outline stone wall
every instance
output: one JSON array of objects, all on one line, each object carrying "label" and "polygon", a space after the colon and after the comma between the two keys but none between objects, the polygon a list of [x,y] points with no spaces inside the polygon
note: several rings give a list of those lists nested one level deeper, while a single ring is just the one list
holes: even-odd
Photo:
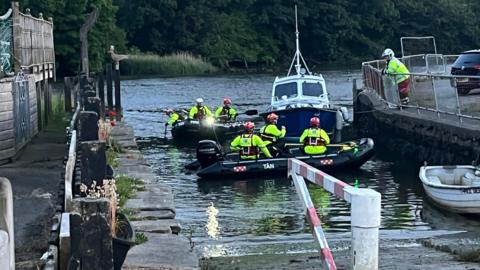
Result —
[{"label": "stone wall", "polygon": [[420,165],[425,161],[432,165],[444,165],[471,164],[473,160],[477,159],[480,152],[480,121],[464,119],[464,123],[460,124],[459,119],[454,116],[438,116],[432,112],[420,112],[413,108],[403,109],[389,108],[372,93],[359,91],[354,102],[355,125],[361,136],[368,136],[373,138],[376,144],[386,148],[392,152],[397,153],[404,158],[416,160]]}]

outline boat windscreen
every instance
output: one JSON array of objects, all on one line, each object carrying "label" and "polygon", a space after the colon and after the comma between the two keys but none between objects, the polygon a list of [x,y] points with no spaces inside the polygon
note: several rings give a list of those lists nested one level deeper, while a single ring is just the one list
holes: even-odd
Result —
[{"label": "boat windscreen", "polygon": [[293,98],[297,96],[298,95],[297,90],[297,83],[295,82],[290,82],[292,83],[288,83],[277,85],[275,88],[275,99],[277,100],[281,100],[282,98],[282,96],[286,96],[288,98]]},{"label": "boat windscreen", "polygon": [[303,82],[302,85],[302,92],[304,96],[313,96],[317,97],[325,93],[324,92],[324,91],[321,83],[317,82],[318,83],[307,82]]}]

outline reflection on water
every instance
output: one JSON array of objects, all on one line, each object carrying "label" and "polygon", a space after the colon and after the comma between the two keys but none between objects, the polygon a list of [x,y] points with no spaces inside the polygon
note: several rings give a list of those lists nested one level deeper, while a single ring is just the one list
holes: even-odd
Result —
[{"label": "reflection on water", "polygon": [[[197,180],[196,176],[182,167],[194,158],[195,149],[171,145],[169,141],[161,139],[166,117],[155,109],[170,107],[189,107],[196,96],[203,96],[209,105],[218,105],[226,94],[232,99],[240,111],[266,106],[269,101],[272,77],[268,76],[235,76],[233,77],[216,77],[157,79],[130,81],[123,82],[126,116],[127,121],[134,126],[140,148],[159,177],[159,181],[169,184],[174,190],[177,218],[184,228],[193,228],[193,238],[199,253],[209,256],[311,251],[316,248],[301,204],[292,183],[284,178],[229,180]],[[418,167],[414,164],[402,163],[380,152],[358,170],[337,172],[335,176],[351,184],[358,178],[360,187],[368,187],[376,190],[382,194],[382,230],[400,229],[422,230],[459,228],[458,219],[449,214],[437,213],[427,207],[423,201],[423,191],[418,178]],[[330,234],[344,233],[350,231],[350,208],[348,204],[336,198],[321,188],[309,184],[310,194],[326,232]],[[331,72],[326,76],[328,87],[334,101],[341,104],[351,103],[351,78],[360,76],[359,72]]]},{"label": "reflection on water", "polygon": [[217,217],[219,210],[215,207],[213,203],[211,203],[208,207],[206,212],[207,214],[207,223],[205,227],[206,227],[207,235],[214,239],[218,239],[219,235],[219,225]]}]

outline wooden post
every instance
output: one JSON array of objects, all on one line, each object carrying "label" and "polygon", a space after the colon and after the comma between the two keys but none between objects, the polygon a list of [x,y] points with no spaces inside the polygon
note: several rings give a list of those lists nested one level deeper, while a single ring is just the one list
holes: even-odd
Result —
[{"label": "wooden post", "polygon": [[23,33],[21,25],[21,19],[19,7],[19,2],[12,2],[12,17],[13,39],[13,56],[12,58],[14,62],[13,69],[14,67],[14,72],[17,73],[21,71],[21,66],[22,44],[21,44]]},{"label": "wooden post", "polygon": [[71,91],[73,86],[71,77],[65,77],[64,80],[64,87],[65,105],[65,111],[67,112],[71,112],[72,110],[72,104]]},{"label": "wooden post", "polygon": [[96,140],[92,141],[81,142],[80,148],[82,153],[81,160],[81,182],[87,186],[90,187],[95,180],[98,185],[102,185],[103,181],[106,176],[107,165],[106,160],[106,143],[101,141]]},{"label": "wooden post", "polygon": [[78,133],[79,138],[79,142],[84,141],[98,140],[98,120],[99,118],[97,113],[92,111],[82,111],[79,116],[78,127],[79,135]]},{"label": "wooden post", "polygon": [[87,78],[89,75],[89,68],[88,47],[88,33],[90,30],[94,25],[97,19],[98,15],[98,10],[96,7],[89,15],[86,21],[82,26],[80,30],[81,52],[81,59],[82,73],[86,74]]},{"label": "wooden post", "polygon": [[81,269],[92,269],[113,270],[113,259],[112,236],[111,223],[112,225],[112,211],[110,201],[105,198],[98,199],[84,198],[79,198],[74,200],[73,208],[73,212],[80,214],[72,216],[71,223],[71,234],[72,256],[80,261]]},{"label": "wooden post", "polygon": [[122,115],[121,96],[120,87],[120,72],[117,64],[116,67],[114,74],[115,88],[115,101],[116,119],[117,121],[121,121]]},{"label": "wooden post", "polygon": [[106,66],[106,78],[107,92],[107,96],[108,110],[111,111],[113,110],[113,106],[112,83],[112,65],[111,63],[107,63]]},{"label": "wooden post", "polygon": [[[102,111],[104,111],[105,107],[104,108],[105,102],[105,97],[104,80],[104,75],[103,71],[99,73],[97,78],[98,82],[98,95],[100,99],[103,109]],[[105,115],[100,116],[103,118],[104,116]]]}]

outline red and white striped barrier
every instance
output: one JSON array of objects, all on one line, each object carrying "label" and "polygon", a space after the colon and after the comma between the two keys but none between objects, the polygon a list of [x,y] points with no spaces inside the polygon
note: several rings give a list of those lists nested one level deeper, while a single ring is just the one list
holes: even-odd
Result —
[{"label": "red and white striped barrier", "polygon": [[326,269],[336,269],[336,267],[321,226],[320,222],[306,186],[304,179],[323,187],[332,194],[351,203],[351,228],[352,234],[351,255],[351,269],[358,270],[374,270],[378,269],[378,239],[381,216],[381,194],[371,189],[353,187],[297,159],[290,158],[288,162],[288,174],[293,180],[300,198],[307,211],[307,216],[310,222],[313,232],[314,237],[319,244]]}]

